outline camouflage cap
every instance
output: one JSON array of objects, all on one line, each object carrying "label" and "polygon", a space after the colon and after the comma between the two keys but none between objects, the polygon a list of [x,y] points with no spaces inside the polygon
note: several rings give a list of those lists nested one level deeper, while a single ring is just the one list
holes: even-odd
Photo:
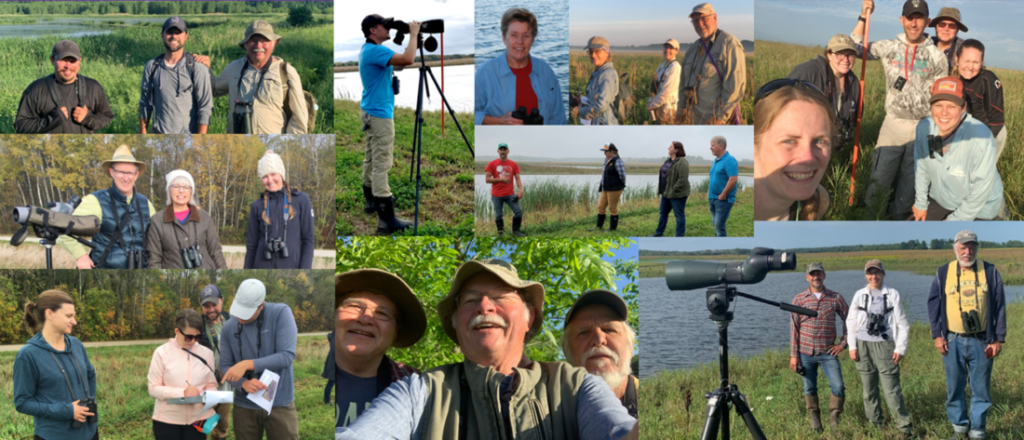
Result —
[{"label": "camouflage cap", "polygon": [[825,271],[821,262],[812,262],[807,265],[806,269],[805,274],[810,274],[815,271],[820,271],[824,273]]},{"label": "camouflage cap", "polygon": [[954,241],[956,243],[964,244],[972,242],[974,243],[978,243],[978,239],[976,234],[972,231],[968,230],[962,230],[956,234]]}]

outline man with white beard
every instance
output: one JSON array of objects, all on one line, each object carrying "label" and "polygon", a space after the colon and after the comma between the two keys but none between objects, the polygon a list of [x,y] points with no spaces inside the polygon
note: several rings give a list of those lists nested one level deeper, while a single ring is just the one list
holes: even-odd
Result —
[{"label": "man with white beard", "polygon": [[599,376],[605,381],[632,417],[638,418],[638,400],[637,391],[639,384],[639,379],[631,374],[631,362],[635,345],[636,334],[628,324],[628,307],[622,298],[614,293],[606,290],[591,290],[579,296],[566,315],[565,326],[561,336],[561,345],[567,360],[574,366],[586,368],[589,373]]}]

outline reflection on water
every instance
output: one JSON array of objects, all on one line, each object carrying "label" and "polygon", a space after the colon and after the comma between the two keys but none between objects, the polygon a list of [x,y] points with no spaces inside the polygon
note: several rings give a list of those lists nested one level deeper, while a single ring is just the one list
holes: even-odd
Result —
[{"label": "reflection on water", "polygon": [[[134,24],[143,22],[162,23],[165,19],[155,18],[49,18],[44,21],[40,20],[35,23],[25,24],[3,24],[3,19],[0,19],[0,38],[36,38],[54,35],[63,35],[71,38],[112,33],[119,28],[101,23],[115,21],[126,24]],[[153,27],[158,31],[158,27]]]},{"label": "reflection on water", "polygon": [[[708,318],[704,290],[684,291],[669,291],[663,278],[640,279],[640,317],[641,375],[646,376],[661,370],[688,368],[707,363],[717,363],[718,340],[716,324]],[[729,327],[729,349],[731,355],[744,358],[759,354],[765,349],[789,348],[789,324],[790,314],[773,307],[738,297],[732,306],[736,316]],[[889,271],[884,284],[899,291],[909,321],[927,321],[927,297],[934,276],[919,275],[908,272]],[[775,301],[791,303],[793,298],[808,287],[803,273],[771,273],[761,284],[736,286],[740,291]],[[849,303],[855,292],[867,284],[861,271],[837,271],[827,273],[826,287],[840,293]],[[1007,301],[1018,301],[1024,293],[1024,286],[1004,286]],[[837,321],[837,328],[843,328]]]},{"label": "reflection on water", "polygon": [[[444,70],[444,93],[449,103],[456,112],[473,113],[474,91],[474,84],[473,79],[474,69],[473,65],[459,65],[455,66],[446,66]],[[415,109],[418,95],[419,68],[414,64],[401,71],[395,72],[401,82],[400,93],[395,96],[395,106]],[[361,99],[362,85],[358,70],[351,72],[335,72],[334,77],[334,94],[336,99],[343,99],[357,101]],[[437,111],[442,109],[442,101],[437,89],[428,76],[429,88],[429,100],[428,94],[424,92],[424,110],[429,111]],[[431,67],[432,72],[440,85],[442,80],[440,67]]]}]

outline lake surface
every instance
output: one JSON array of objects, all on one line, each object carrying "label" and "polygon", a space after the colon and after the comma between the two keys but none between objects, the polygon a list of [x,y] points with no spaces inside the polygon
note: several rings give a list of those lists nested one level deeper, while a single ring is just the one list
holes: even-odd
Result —
[{"label": "lake surface", "polygon": [[[644,278],[639,283],[640,316],[641,376],[651,375],[660,370],[683,369],[718,361],[718,340],[716,324],[709,319],[704,290],[672,291],[668,289],[664,278]],[[732,306],[735,316],[729,327],[729,355],[745,358],[759,354],[767,349],[789,348],[789,313],[745,298],[737,297]],[[899,271],[889,271],[885,279],[886,285],[899,291],[909,320],[927,322],[927,296],[934,277]],[[764,282],[753,285],[736,285],[739,291],[775,301],[791,303],[793,298],[809,287],[802,273],[770,273]],[[861,271],[836,271],[827,273],[825,286],[840,293],[848,303],[856,291],[867,285]],[[1024,293],[1024,286],[1004,286],[1007,301],[1019,301]]]},{"label": "lake surface", "polygon": [[[550,175],[546,174],[522,174],[523,185],[528,193],[530,183],[545,180],[556,180],[570,184],[588,184],[595,187],[599,184],[601,175],[593,174]],[[627,174],[627,187],[640,188],[646,185],[652,185],[657,189],[658,181],[658,175],[645,174],[641,175]],[[474,178],[477,197],[489,197],[491,185],[486,183],[485,174],[475,174]],[[709,178],[709,174],[690,174],[689,179],[691,187],[698,185]],[[745,187],[753,187],[753,176],[741,176],[739,178],[739,183]]]},{"label": "lake surface", "polygon": [[476,0],[475,5],[475,62],[477,66],[501,54],[505,50],[500,27],[501,17],[507,9],[513,6],[526,8],[536,16],[538,24],[538,36],[530,50],[530,54],[547,62],[554,72],[559,81],[564,107],[568,112],[569,84],[569,10],[567,0],[531,0],[511,2],[496,0]]},{"label": "lake surface", "polygon": [[[69,18],[52,18],[54,19],[28,24],[0,24],[0,38],[36,38],[54,35],[63,35],[74,38],[85,36],[106,34],[114,32],[117,28],[106,25],[102,25],[101,22],[114,20],[128,24],[144,22],[162,23],[165,19],[155,18],[97,18],[93,19]],[[158,38],[158,27],[154,35]]]},{"label": "lake surface", "polygon": [[[444,73],[445,96],[455,112],[463,112],[472,113],[474,104],[474,66],[470,65],[445,66]],[[399,94],[395,96],[395,106],[415,109],[418,95],[419,67],[415,64],[396,73],[401,83]],[[362,92],[362,85],[358,70],[351,72],[334,72],[334,98],[360,101]],[[424,93],[424,110],[429,111],[441,110],[443,106],[441,98],[437,88],[427,77],[430,91],[429,96]],[[439,85],[441,82],[441,67],[431,67],[432,71]],[[466,121],[459,120],[463,124],[472,123],[472,120]]]}]

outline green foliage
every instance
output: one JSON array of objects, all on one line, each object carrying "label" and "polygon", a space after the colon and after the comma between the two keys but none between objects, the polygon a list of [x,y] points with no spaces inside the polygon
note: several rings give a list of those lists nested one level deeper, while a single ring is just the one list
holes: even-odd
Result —
[{"label": "green foliage", "polygon": [[338,273],[361,268],[377,268],[390,271],[401,277],[410,285],[424,307],[429,322],[423,338],[410,349],[392,349],[387,353],[390,357],[421,369],[425,369],[462,360],[461,351],[444,333],[435,307],[448,293],[457,269],[464,261],[497,258],[511,262],[517,269],[521,279],[536,281],[545,286],[544,329],[526,346],[525,353],[530,359],[541,361],[564,360],[559,343],[565,314],[579,294],[594,289],[617,290],[615,280],[626,280],[626,286],[620,291],[630,308],[630,324],[638,330],[637,263],[623,258],[610,263],[601,258],[615,256],[615,251],[636,243],[627,238],[599,239],[535,239],[407,238],[356,237],[338,241],[337,268]]},{"label": "green foliage", "polygon": [[69,1],[40,2],[39,1],[8,1],[0,3],[0,14],[49,15],[63,14],[80,15],[127,14],[138,15],[180,15],[213,13],[234,14],[281,13],[298,8],[315,8],[318,14],[333,14],[333,2],[313,1],[309,2],[267,1],[226,2],[220,1],[142,1],[132,2],[110,1],[93,1],[87,2]]},{"label": "green foliage", "polygon": [[291,9],[289,10],[287,22],[296,27],[302,27],[311,25],[314,20],[312,11],[305,5],[300,7]]}]

